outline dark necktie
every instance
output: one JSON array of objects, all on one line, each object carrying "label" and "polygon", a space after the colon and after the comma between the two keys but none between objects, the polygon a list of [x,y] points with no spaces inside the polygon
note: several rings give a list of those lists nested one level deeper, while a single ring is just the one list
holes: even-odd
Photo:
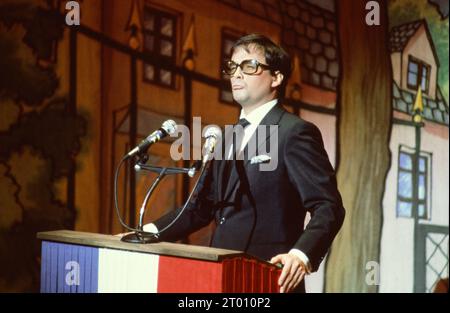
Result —
[{"label": "dark necktie", "polygon": [[[237,147],[237,146],[238,141],[241,145],[242,143],[243,138],[239,138],[242,140],[237,141],[236,138],[235,133],[233,133],[233,148],[232,146],[233,152],[233,160],[236,160],[236,157],[239,152],[240,147]],[[235,127],[238,125],[242,126],[243,129],[245,130],[245,129],[250,123],[247,119],[243,118],[241,119],[239,119],[238,123],[233,127]]]},{"label": "dark necktie", "polygon": [[[225,165],[222,178],[223,178],[224,186],[225,187],[227,186],[232,170],[235,165],[235,162],[238,151],[236,137],[234,133],[233,134],[233,138],[232,155],[232,159],[228,161],[229,150],[225,158]],[[234,126],[239,125],[240,125],[245,129],[250,123],[247,119],[243,118],[238,120],[238,123]],[[242,143],[242,140],[238,141]]]},{"label": "dark necktie", "polygon": [[247,119],[243,118],[241,120],[240,118],[237,124],[237,125],[241,125],[244,129],[249,125],[250,125],[250,123]]}]

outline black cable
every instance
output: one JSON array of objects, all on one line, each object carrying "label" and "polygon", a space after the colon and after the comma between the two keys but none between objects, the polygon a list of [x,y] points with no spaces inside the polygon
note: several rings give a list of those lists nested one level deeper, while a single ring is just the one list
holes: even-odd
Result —
[{"label": "black cable", "polygon": [[118,197],[117,186],[119,171],[124,161],[128,159],[130,157],[126,154],[121,160],[118,165],[116,169],[114,180],[114,204],[117,216],[121,225],[128,230],[146,236],[151,236],[156,238],[158,237],[154,233],[146,232],[142,230],[136,229],[129,226],[124,222],[120,214],[120,212],[118,202]]},{"label": "black cable", "polygon": [[123,163],[127,158],[128,160],[128,155],[125,155],[120,161],[116,169],[114,180],[114,204],[117,216],[121,225],[128,230],[132,231],[136,231],[135,229],[128,226],[123,220],[120,214],[120,213],[118,205],[118,197],[117,186],[119,171]]},{"label": "black cable", "polygon": [[121,225],[128,230],[145,236],[152,236],[150,237],[158,238],[161,233],[165,231],[174,224],[185,210],[191,199],[204,173],[207,166],[210,162],[203,163],[201,169],[200,174],[195,184],[181,210],[171,223],[156,233],[146,232],[146,231],[130,227],[124,222],[120,214],[118,202],[118,197],[117,186],[119,171],[124,161],[128,159],[129,155],[125,155],[120,161],[116,169],[114,180],[114,203],[117,216]]}]

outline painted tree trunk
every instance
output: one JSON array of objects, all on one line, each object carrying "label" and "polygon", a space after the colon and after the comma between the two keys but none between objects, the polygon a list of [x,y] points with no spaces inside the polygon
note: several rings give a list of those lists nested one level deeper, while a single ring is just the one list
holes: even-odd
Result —
[{"label": "painted tree trunk", "polygon": [[[338,88],[338,161],[337,180],[346,211],[346,216],[343,227],[336,238],[327,261],[325,289],[328,292],[376,292],[378,286],[374,282],[372,274],[366,267],[373,265],[370,261],[379,262],[381,229],[382,223],[382,201],[386,177],[390,164],[389,142],[391,127],[391,101],[392,75],[388,43],[387,1],[340,0],[336,1],[340,47],[340,80]],[[379,25],[366,25],[366,15],[374,14],[375,21],[377,12],[365,9],[366,2],[379,3]]]}]

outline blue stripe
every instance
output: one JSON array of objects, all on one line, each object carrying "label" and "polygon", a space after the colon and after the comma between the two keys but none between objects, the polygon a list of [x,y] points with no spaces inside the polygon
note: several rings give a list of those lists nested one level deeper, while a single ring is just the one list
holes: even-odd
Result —
[{"label": "blue stripe", "polygon": [[66,266],[68,261],[71,260],[71,252],[70,245],[65,244],[61,244],[61,247],[64,251],[64,271],[63,269],[64,283],[63,292],[66,293],[70,293],[70,287],[66,282],[66,276],[68,272],[65,267]]},{"label": "blue stripe", "polygon": [[64,275],[65,271],[64,252],[64,247],[62,244],[54,243],[53,244],[58,247],[58,266],[57,270],[59,274],[58,277],[58,286],[57,291],[58,293],[62,293],[64,291],[65,277]]},{"label": "blue stripe", "polygon": [[80,246],[78,246],[78,256],[80,268],[80,274],[79,281],[80,279],[80,284],[77,289],[78,294],[79,293],[84,293],[86,288],[85,275],[87,271],[87,268],[85,264],[85,259],[86,251],[90,249]]},{"label": "blue stripe", "polygon": [[45,292],[48,293],[50,292],[50,285],[51,277],[50,279],[51,273],[51,244],[50,244],[47,246],[46,253],[46,275]]},{"label": "blue stripe", "polygon": [[40,286],[40,292],[42,293],[46,292],[47,271],[47,264],[48,260],[47,257],[48,243],[44,241],[42,242],[41,253],[41,267]]},{"label": "blue stripe", "polygon": [[57,267],[58,261],[58,249],[57,245],[51,245],[51,253],[50,282],[50,289],[48,292],[52,293],[56,293],[57,291],[57,279],[58,271]]},{"label": "blue stripe", "polygon": [[[78,246],[74,245],[69,245],[70,250],[71,254],[71,260],[69,260],[69,262],[71,261],[73,262],[74,261],[78,263],[79,265],[78,252]],[[76,279],[78,279],[80,274],[79,272],[72,275],[69,274],[70,278],[74,280],[70,287],[70,293],[77,293],[77,288]],[[69,267],[71,268],[68,271],[66,268],[66,273],[69,273],[69,271],[73,271],[77,270],[73,267]],[[83,270],[79,267],[78,266],[79,271],[82,271]]]},{"label": "blue stripe", "polygon": [[90,292],[93,293],[98,293],[98,284],[99,272],[98,268],[99,260],[99,250],[98,248],[90,250],[92,251],[91,257],[91,284],[90,288],[91,288]]},{"label": "blue stripe", "polygon": [[[41,254],[41,274],[40,291],[47,293],[51,292],[66,293],[94,293],[98,292],[98,265],[99,249],[95,247],[81,246],[59,243],[42,241]],[[74,284],[70,285],[67,283],[75,278],[78,273],[70,272],[79,269],[79,284]],[[69,262],[76,262],[76,264],[69,264]]]},{"label": "blue stripe", "polygon": [[84,291],[87,293],[93,292],[91,290],[91,283],[92,285],[91,279],[92,261],[91,261],[93,249],[85,249],[85,272],[84,270],[85,284]]}]

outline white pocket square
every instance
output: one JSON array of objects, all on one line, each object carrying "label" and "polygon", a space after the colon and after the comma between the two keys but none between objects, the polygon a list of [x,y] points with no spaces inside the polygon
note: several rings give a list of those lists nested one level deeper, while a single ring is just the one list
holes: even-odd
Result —
[{"label": "white pocket square", "polygon": [[272,158],[268,155],[259,155],[252,157],[250,161],[250,164],[254,164],[265,163],[269,162],[271,159]]}]

